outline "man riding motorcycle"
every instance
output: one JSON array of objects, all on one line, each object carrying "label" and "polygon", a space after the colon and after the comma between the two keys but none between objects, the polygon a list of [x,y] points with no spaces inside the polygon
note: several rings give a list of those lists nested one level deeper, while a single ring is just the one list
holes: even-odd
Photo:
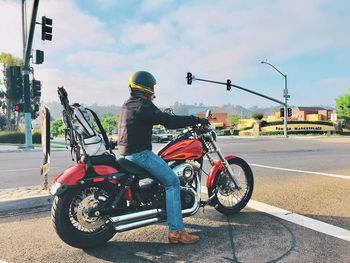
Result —
[{"label": "man riding motorcycle", "polygon": [[120,118],[118,147],[120,155],[133,162],[147,171],[165,186],[166,194],[166,205],[167,221],[169,229],[168,237],[169,243],[178,243],[191,244],[198,241],[199,237],[195,235],[191,235],[185,231],[181,212],[180,185],[179,179],[172,170],[162,158],[152,152],[152,129],[153,125],[160,124],[170,129],[182,128],[199,124],[205,125],[209,124],[208,120],[192,116],[179,116],[171,115],[160,110],[152,103],[154,97],[154,87],[156,84],[156,80],[153,75],[145,71],[137,71],[130,75],[128,84],[130,89],[130,98],[123,104]]}]

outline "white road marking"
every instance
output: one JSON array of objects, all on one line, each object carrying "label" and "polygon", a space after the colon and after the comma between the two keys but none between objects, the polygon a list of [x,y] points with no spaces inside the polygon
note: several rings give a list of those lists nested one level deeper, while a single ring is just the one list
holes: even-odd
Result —
[{"label": "white road marking", "polygon": [[312,171],[301,170],[285,168],[269,166],[257,164],[249,163],[250,166],[263,168],[279,170],[292,172],[305,173],[319,175],[327,176],[332,177],[344,179],[350,180],[350,176],[333,174],[329,173],[316,172]]},{"label": "white road marking", "polygon": [[250,200],[247,205],[249,207],[256,210],[269,214],[282,219],[302,226],[316,231],[322,233],[350,242],[350,231],[327,223],[304,216],[276,207],[261,202]]},{"label": "white road marking", "polygon": [[[294,213],[293,212],[276,207],[260,202],[254,200],[250,200],[247,205],[247,207],[251,208],[258,211],[263,212],[282,219],[299,225],[327,235],[335,237],[350,242],[350,231],[346,229],[335,226],[327,223]],[[204,186],[202,186],[201,192],[207,195],[207,188]]]}]

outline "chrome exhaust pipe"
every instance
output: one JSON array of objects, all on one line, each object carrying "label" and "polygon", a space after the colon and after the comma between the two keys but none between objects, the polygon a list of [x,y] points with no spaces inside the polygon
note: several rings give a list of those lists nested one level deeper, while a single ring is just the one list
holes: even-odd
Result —
[{"label": "chrome exhaust pipe", "polygon": [[190,190],[194,193],[195,199],[193,206],[190,208],[182,210],[182,214],[185,218],[187,216],[191,216],[193,215],[199,210],[200,206],[200,201],[199,203],[200,195],[197,194],[199,193],[197,193],[192,189]]},{"label": "chrome exhaust pipe", "polygon": [[[166,220],[160,216],[161,213],[166,214],[166,210],[162,209],[152,209],[148,210],[119,216],[112,217],[109,219],[112,224],[117,232],[125,231],[137,228],[155,223]],[[196,194],[194,190],[190,189],[195,193],[195,201],[192,207],[187,209],[182,210],[182,214],[184,217],[193,215],[197,212],[200,207],[199,197],[198,193]]]},{"label": "chrome exhaust pipe", "polygon": [[112,223],[116,224],[124,222],[138,219],[142,219],[150,217],[155,217],[159,215],[163,210],[161,209],[152,209],[150,210],[149,210],[138,212],[133,213],[119,216],[111,217],[110,220]]},{"label": "chrome exhaust pipe", "polygon": [[159,217],[154,217],[156,218],[151,218],[143,220],[130,223],[122,224],[123,225],[118,225],[114,226],[114,227],[117,232],[121,232],[125,231],[130,230],[141,227],[156,223],[162,221]]}]

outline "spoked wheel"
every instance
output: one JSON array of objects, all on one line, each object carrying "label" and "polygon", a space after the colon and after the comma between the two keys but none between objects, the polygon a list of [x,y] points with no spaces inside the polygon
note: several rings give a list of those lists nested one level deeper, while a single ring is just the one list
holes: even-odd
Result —
[{"label": "spoked wheel", "polygon": [[58,235],[64,242],[74,247],[83,248],[94,247],[103,244],[113,237],[116,232],[111,225],[106,225],[106,221],[108,220],[108,216],[89,216],[89,211],[99,205],[99,201],[95,199],[95,193],[97,192],[105,196],[109,196],[112,194],[107,189],[99,186],[86,186],[81,188],[75,188],[64,193],[60,196],[56,196],[53,202],[51,213],[53,224]]},{"label": "spoked wheel", "polygon": [[212,204],[214,205],[215,209],[224,214],[233,214],[238,212],[246,206],[251,197],[253,191],[254,183],[253,175],[250,166],[242,159],[236,156],[236,158],[228,160],[228,162],[233,172],[235,181],[238,186],[238,189],[235,185],[231,177],[228,173],[223,170],[219,170],[216,175],[214,183],[212,187],[208,189],[209,196],[215,195],[212,200]]}]

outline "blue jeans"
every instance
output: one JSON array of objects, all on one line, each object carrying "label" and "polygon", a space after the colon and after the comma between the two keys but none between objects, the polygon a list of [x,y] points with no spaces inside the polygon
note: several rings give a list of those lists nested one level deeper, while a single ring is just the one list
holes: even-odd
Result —
[{"label": "blue jeans", "polygon": [[140,152],[125,156],[125,158],[143,168],[147,171],[158,180],[165,186],[166,194],[166,206],[167,220],[168,226],[170,231],[180,231],[184,229],[182,214],[181,210],[180,189],[180,183],[179,179],[175,174],[170,168],[164,160],[150,150],[145,150]]}]

